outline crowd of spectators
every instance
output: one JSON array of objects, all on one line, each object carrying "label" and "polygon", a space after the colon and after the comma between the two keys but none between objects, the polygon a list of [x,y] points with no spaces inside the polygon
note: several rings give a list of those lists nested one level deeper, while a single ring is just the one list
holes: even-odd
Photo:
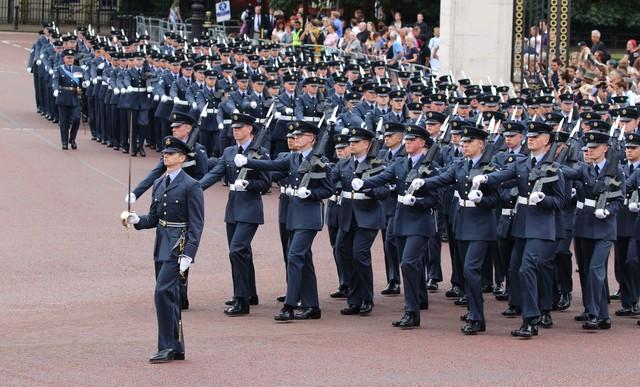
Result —
[{"label": "crowd of spectators", "polygon": [[[423,13],[418,13],[416,19],[410,22],[403,20],[402,13],[398,11],[394,13],[390,23],[366,21],[362,9],[356,9],[351,19],[345,19],[339,10],[325,10],[309,17],[305,24],[302,7],[293,14],[287,18],[282,11],[274,10],[269,10],[269,18],[273,16],[275,20],[273,28],[268,35],[271,39],[285,44],[298,45],[311,44],[324,46],[331,49],[337,49],[350,53],[360,53],[366,55],[386,57],[388,64],[400,63],[424,65],[437,72],[439,61],[439,40],[440,32],[438,26],[431,28],[425,21]],[[249,31],[251,26],[243,26],[243,30]],[[247,17],[247,24],[251,22]]]}]

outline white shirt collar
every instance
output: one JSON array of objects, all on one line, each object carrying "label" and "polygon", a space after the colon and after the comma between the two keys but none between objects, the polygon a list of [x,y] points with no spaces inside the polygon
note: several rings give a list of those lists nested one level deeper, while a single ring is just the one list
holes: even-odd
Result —
[{"label": "white shirt collar", "polygon": [[250,139],[245,142],[237,145],[243,146],[242,147],[245,152],[248,148],[252,140],[253,139]]},{"label": "white shirt collar", "polygon": [[305,158],[312,152],[313,148],[310,148],[306,150],[301,152],[301,153],[303,157],[304,158]]},{"label": "white shirt collar", "polygon": [[366,158],[366,154],[360,158],[357,158],[354,154],[354,160],[359,161],[357,162],[362,163]]}]

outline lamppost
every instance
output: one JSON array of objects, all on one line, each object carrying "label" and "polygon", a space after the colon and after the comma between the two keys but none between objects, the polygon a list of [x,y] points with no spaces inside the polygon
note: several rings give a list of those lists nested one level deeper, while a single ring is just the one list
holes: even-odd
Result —
[{"label": "lamppost", "polygon": [[202,35],[202,31],[204,18],[204,0],[193,0],[191,8],[192,10],[192,38],[198,38]]}]

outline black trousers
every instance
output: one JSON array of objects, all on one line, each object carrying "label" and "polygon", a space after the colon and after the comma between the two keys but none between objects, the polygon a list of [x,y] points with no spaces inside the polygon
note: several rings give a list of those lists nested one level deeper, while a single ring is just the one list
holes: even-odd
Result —
[{"label": "black trousers", "polygon": [[181,317],[179,287],[179,267],[178,258],[167,261],[155,262],[156,288],[155,286],[154,299],[156,308],[158,327],[158,350],[173,348],[177,352],[185,352],[184,339],[181,335],[179,323]]},{"label": "black trousers", "polygon": [[251,243],[259,224],[237,222],[239,223],[226,223],[227,237],[229,249],[229,256],[231,264],[234,293],[234,297],[241,298],[248,300],[248,298],[257,295],[255,279],[255,271],[251,246]]},{"label": "black trousers", "polygon": [[371,257],[371,248],[378,230],[359,228],[353,221],[348,232],[340,230],[337,237],[337,244],[340,258],[343,263],[349,285],[348,303],[352,305],[360,305],[365,301],[372,302],[373,298],[373,277]]},{"label": "black trousers", "polygon": [[301,301],[303,307],[319,307],[317,280],[313,263],[312,248],[313,241],[317,232],[316,230],[290,230],[291,236],[289,242],[287,272],[287,287],[286,304],[292,306],[296,305],[298,301]]},{"label": "black trousers", "polygon": [[[425,301],[421,296],[423,292],[422,287],[425,276],[425,249],[424,247],[428,239],[426,236],[413,235],[415,236],[395,236],[396,242],[401,259],[400,265],[404,282],[405,310],[418,313],[420,312],[420,304]],[[426,295],[426,288],[424,292]]]},{"label": "black trousers", "polygon": [[72,106],[58,105],[59,123],[60,132],[61,136],[61,141],[63,145],[68,145],[69,141],[75,141],[80,122],[80,106]]}]

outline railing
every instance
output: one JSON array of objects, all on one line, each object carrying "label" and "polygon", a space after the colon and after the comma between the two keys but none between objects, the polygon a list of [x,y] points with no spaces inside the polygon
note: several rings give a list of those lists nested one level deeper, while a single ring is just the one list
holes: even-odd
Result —
[{"label": "railing", "polygon": [[[187,18],[184,23],[172,23],[167,19],[139,16],[135,16],[135,31],[141,35],[146,33],[150,35],[152,41],[158,43],[163,41],[165,32],[174,31],[188,40],[192,40],[192,25]],[[210,36],[214,39],[220,38],[224,38],[237,29],[239,32],[239,27],[231,25],[212,25],[209,27],[203,27],[203,29],[208,31]]]},{"label": "railing", "polygon": [[59,25],[83,25],[92,24],[94,28],[98,29],[101,25],[106,26],[110,25],[114,22],[117,11],[117,0],[79,0],[75,1],[55,0],[0,0],[0,23],[12,23],[14,20],[14,14],[15,6],[19,5],[18,20],[19,24],[39,24],[45,22],[55,21]]}]

